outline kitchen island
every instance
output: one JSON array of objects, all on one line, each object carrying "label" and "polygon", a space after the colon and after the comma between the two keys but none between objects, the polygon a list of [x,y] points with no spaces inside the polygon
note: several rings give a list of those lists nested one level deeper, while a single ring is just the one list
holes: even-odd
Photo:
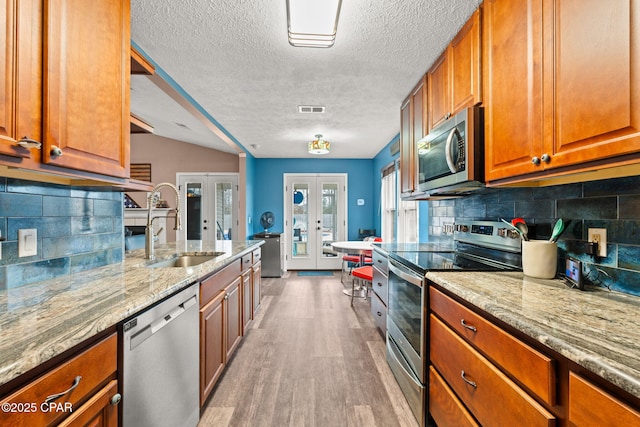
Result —
[{"label": "kitchen island", "polygon": [[144,250],[136,250],[127,254],[125,261],[110,265],[16,288],[0,291],[0,386],[4,396],[8,384],[20,376],[68,351],[77,345],[109,329],[115,328],[118,323],[195,282],[204,276],[221,269],[261,246],[264,241],[230,241],[198,242],[194,241],[163,244],[156,247],[156,262],[171,258],[177,253],[198,254],[210,252],[225,252],[214,259],[192,267],[178,268],[148,268],[149,261],[144,258]]}]

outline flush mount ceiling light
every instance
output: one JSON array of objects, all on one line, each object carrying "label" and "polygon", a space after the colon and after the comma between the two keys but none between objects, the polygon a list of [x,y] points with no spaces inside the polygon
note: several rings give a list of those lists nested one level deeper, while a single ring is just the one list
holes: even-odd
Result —
[{"label": "flush mount ceiling light", "polygon": [[320,47],[327,48],[333,46],[336,36],[338,21],[342,0],[286,0],[287,10],[288,40],[291,45],[297,47]]},{"label": "flush mount ceiling light", "polygon": [[315,134],[316,139],[308,143],[308,152],[311,154],[321,155],[329,153],[330,146],[330,142],[323,140],[321,134]]}]

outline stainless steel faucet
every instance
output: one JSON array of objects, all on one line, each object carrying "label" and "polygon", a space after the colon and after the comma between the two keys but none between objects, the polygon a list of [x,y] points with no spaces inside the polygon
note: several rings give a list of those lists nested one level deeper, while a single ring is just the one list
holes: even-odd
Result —
[{"label": "stainless steel faucet", "polygon": [[175,219],[175,223],[174,230],[181,230],[180,207],[180,196],[177,188],[173,184],[164,182],[166,183],[161,183],[155,186],[148,197],[148,207],[149,205],[147,223],[145,230],[145,258],[149,260],[155,260],[154,245],[154,240],[156,237],[153,230],[153,220],[158,217],[152,217],[152,211],[155,206],[154,196],[164,187],[170,187],[175,193],[176,198]]}]

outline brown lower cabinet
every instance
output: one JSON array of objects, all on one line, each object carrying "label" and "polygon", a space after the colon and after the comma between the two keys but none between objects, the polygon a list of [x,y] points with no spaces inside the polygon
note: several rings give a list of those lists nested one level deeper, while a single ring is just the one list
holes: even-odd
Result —
[{"label": "brown lower cabinet", "polygon": [[[3,410],[0,414],[0,425],[17,427],[22,426],[34,427],[55,425],[68,426],[98,426],[113,427],[118,426],[118,405],[121,398],[118,392],[117,369],[117,334],[113,334],[84,350],[69,359],[59,364],[1,400]],[[48,396],[65,393],[57,399],[47,402]],[[10,409],[14,405],[16,411],[4,411],[5,406]]]},{"label": "brown lower cabinet", "polygon": [[525,335],[500,324],[487,313],[435,286],[430,286],[429,294],[430,324],[429,411],[438,427],[455,426],[495,425],[560,426],[623,426],[640,425],[640,401],[607,381],[585,370],[541,344],[528,340]]},{"label": "brown lower cabinet", "polygon": [[240,342],[259,304],[260,294],[260,249],[242,257],[201,281],[200,294],[200,403],[202,407],[213,390],[216,383]]}]

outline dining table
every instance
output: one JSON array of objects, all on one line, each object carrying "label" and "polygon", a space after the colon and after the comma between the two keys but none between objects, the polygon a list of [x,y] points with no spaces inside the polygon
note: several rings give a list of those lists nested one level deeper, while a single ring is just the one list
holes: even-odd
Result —
[{"label": "dining table", "polygon": [[[336,241],[331,243],[332,248],[337,252],[359,255],[360,259],[359,266],[364,265],[364,260],[366,256],[370,256],[373,249],[373,241],[361,240],[355,241]],[[359,292],[360,297],[363,289],[366,290],[366,287],[355,286],[353,292]],[[352,297],[352,293],[351,289],[344,289],[342,293]]]}]

